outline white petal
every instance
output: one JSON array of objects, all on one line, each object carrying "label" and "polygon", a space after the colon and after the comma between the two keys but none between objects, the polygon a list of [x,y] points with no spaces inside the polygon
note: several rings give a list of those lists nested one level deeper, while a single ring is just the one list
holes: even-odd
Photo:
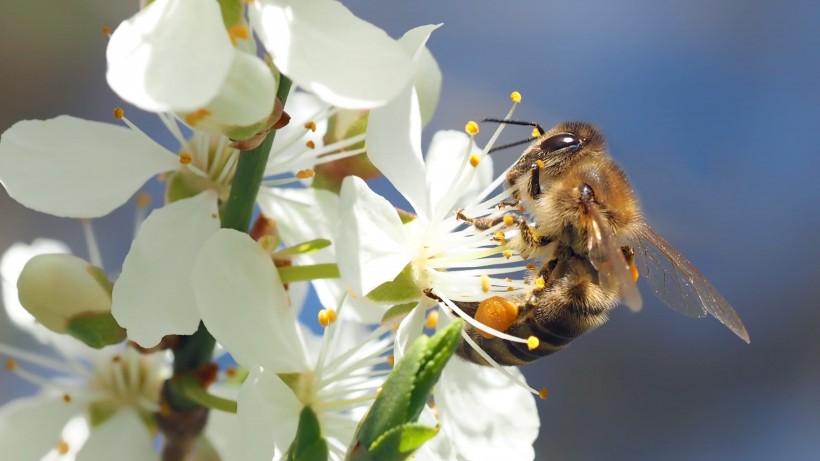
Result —
[{"label": "white petal", "polygon": [[105,123],[88,121],[68,116],[61,116],[50,120],[27,120],[18,122],[3,134],[0,144],[0,180],[12,198],[31,209],[61,217],[96,217],[105,215],[126,202],[151,176],[179,167],[177,157],[143,136],[125,128]]},{"label": "white petal", "polygon": [[384,104],[395,96],[412,78],[412,64],[399,45],[382,30],[358,18],[339,2],[332,0],[315,0],[308,2],[297,0],[259,0],[250,5],[250,17],[256,30],[278,69],[296,83],[332,105],[347,108],[371,108]]},{"label": "white petal", "polygon": [[61,395],[41,395],[32,397],[15,399],[7,403],[0,408],[0,447],[2,447],[3,459],[16,460],[31,460],[38,459],[50,451],[58,443],[63,428],[72,416],[80,414],[83,410],[78,402],[74,401],[66,403]]},{"label": "white petal", "polygon": [[417,94],[412,86],[408,86],[386,106],[374,109],[370,112],[366,134],[367,153],[370,160],[406,199],[419,215],[427,215],[428,207],[425,188],[418,186],[425,183],[424,166],[421,151],[421,122]]},{"label": "white petal", "polygon": [[218,3],[214,1],[157,0],[129,19],[120,24],[111,36],[106,54],[108,65],[107,80],[112,89],[123,99],[145,110],[157,112],[166,111],[188,112],[202,107],[214,97],[228,75],[236,52],[226,32]]},{"label": "white petal", "polygon": [[418,94],[422,124],[426,125],[433,116],[438,102],[442,83],[442,75],[436,60],[425,45],[431,33],[442,25],[429,25],[417,27],[405,33],[398,41],[413,61],[414,71],[413,83]]},{"label": "white petal", "polygon": [[424,325],[428,304],[423,298],[418,304],[400,323],[395,337],[394,354],[396,362],[401,359],[409,346],[415,339],[421,335]]},{"label": "white petal", "polygon": [[157,344],[163,336],[174,334],[192,334],[197,330],[200,318],[190,283],[191,272],[194,261],[202,246],[219,228],[216,194],[212,191],[205,191],[194,197],[172,203],[151,213],[142,225],[124,261],[121,275],[114,285],[113,294],[112,314],[120,325],[127,329],[128,337],[144,347],[151,347]]},{"label": "white petal", "polygon": [[[436,400],[439,411],[442,431],[446,433],[458,453],[464,458],[477,461],[502,459],[509,460],[532,460],[534,456],[533,443],[537,436],[540,423],[533,395],[524,389],[511,383],[507,377],[491,367],[483,367],[453,357],[446,365],[436,391]],[[517,368],[509,368],[510,372],[523,381],[523,376]]]},{"label": "white petal", "polygon": [[204,322],[210,333],[245,367],[265,366],[276,372],[301,372],[308,368],[301,341],[296,330],[296,319],[288,298],[271,258],[261,247],[246,234],[234,230],[222,229],[215,234],[203,247],[193,269],[191,280],[196,299]]},{"label": "white petal", "polygon": [[302,406],[291,389],[274,373],[255,368],[250,373],[240,390],[237,415],[242,429],[242,441],[245,448],[245,461],[270,461],[273,456],[275,447],[284,452],[289,448],[295,435]]},{"label": "white petal", "polygon": [[273,111],[276,94],[276,82],[269,67],[258,57],[242,52],[237,52],[230,73],[216,96],[206,107],[210,115],[194,125],[196,129],[219,135],[234,127],[246,127],[267,121]]},{"label": "white petal", "polygon": [[130,409],[123,409],[118,411],[102,424],[93,428],[88,439],[76,457],[77,461],[94,461],[115,459],[119,461],[146,461],[159,460],[159,457],[153,447],[152,439],[145,425],[135,411]]},{"label": "white petal", "polygon": [[351,287],[356,295],[365,295],[381,284],[394,279],[411,260],[411,252],[406,242],[405,230],[394,207],[385,199],[372,191],[362,179],[354,176],[344,178],[340,194],[340,217],[337,240],[338,244],[339,269],[343,280]]},{"label": "white petal", "polygon": [[2,279],[2,298],[6,313],[14,324],[21,328],[38,337],[43,334],[43,327],[37,323],[36,319],[19,303],[17,287],[17,280],[23,268],[30,258],[40,254],[62,254],[71,253],[70,249],[62,242],[50,239],[36,239],[29,245],[19,242],[14,243],[4,252],[0,262],[0,279]]},{"label": "white petal", "polygon": [[[209,412],[207,424],[205,428],[205,435],[222,460],[229,461],[238,460],[242,459],[242,454],[243,450],[241,429],[237,415],[232,413],[215,410]],[[218,382],[213,384],[209,389],[210,392],[221,397],[237,400],[239,385],[234,386],[224,385]]]}]

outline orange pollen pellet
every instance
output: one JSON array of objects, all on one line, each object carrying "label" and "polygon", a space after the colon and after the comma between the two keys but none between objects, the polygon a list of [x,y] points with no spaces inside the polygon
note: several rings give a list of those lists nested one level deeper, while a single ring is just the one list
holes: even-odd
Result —
[{"label": "orange pollen pellet", "polygon": [[517,91],[513,91],[510,96],[511,100],[515,103],[520,103],[522,98],[521,93]]},{"label": "orange pollen pellet", "polygon": [[315,149],[316,146],[315,145],[314,141],[310,140],[308,140],[305,144],[307,148],[311,149]]},{"label": "orange pollen pellet", "polygon": [[469,158],[469,162],[472,167],[476,167],[480,164],[481,158],[478,154],[472,153]]},{"label": "orange pollen pellet", "polygon": [[[474,318],[483,324],[496,330],[505,332],[518,316],[518,307],[506,299],[499,296],[493,296],[480,302],[475,314]],[[489,339],[495,337],[491,334],[479,329],[478,333],[482,336]]]},{"label": "orange pollen pellet", "polygon": [[6,360],[6,364],[5,366],[7,370],[12,371],[16,369],[17,365],[17,364],[16,360],[10,358]]},{"label": "orange pollen pellet", "polygon": [[71,394],[65,393],[62,398],[65,403],[70,403],[72,400]]},{"label": "orange pollen pellet", "polygon": [[107,37],[110,37],[111,33],[111,29],[107,26],[103,26],[101,30],[102,34]]},{"label": "orange pollen pellet", "polygon": [[474,121],[469,121],[465,126],[465,130],[469,135],[474,136],[480,132],[478,124]]},{"label": "orange pollen pellet", "polygon": [[527,346],[529,350],[533,350],[539,347],[540,343],[540,341],[537,337],[533,336],[530,336],[527,340]]},{"label": "orange pollen pellet", "polygon": [[395,362],[395,356],[392,354],[386,357],[386,361],[391,367],[394,366]]},{"label": "orange pollen pellet", "polygon": [[116,119],[121,120],[124,116],[124,109],[120,107],[115,107],[113,111],[113,114]]},{"label": "orange pollen pellet", "polygon": [[485,275],[481,275],[480,277],[481,287],[482,291],[486,293],[490,291],[491,285],[489,276]]},{"label": "orange pollen pellet", "polygon": [[630,268],[631,274],[635,282],[637,282],[639,278],[640,275],[637,267],[634,263],[634,262],[630,264]]},{"label": "orange pollen pellet", "polygon": [[439,312],[436,310],[434,310],[429,313],[428,314],[425,321],[425,328],[432,329],[436,327],[439,319]]},{"label": "orange pollen pellet", "polygon": [[543,400],[547,400],[546,399],[548,396],[548,392],[546,388],[541,388],[538,392],[539,397]]},{"label": "orange pollen pellet", "polygon": [[138,194],[136,198],[136,203],[138,207],[142,208],[146,208],[150,205],[151,201],[151,195],[146,192],[141,192],[143,193]]},{"label": "orange pollen pellet", "polygon": [[505,259],[510,259],[512,255],[512,251],[510,250],[506,250],[502,253]]},{"label": "orange pollen pellet", "polygon": [[541,159],[537,159],[539,160],[536,160],[536,165],[537,165],[539,169],[544,169],[545,166],[543,161]]},{"label": "orange pollen pellet", "polygon": [[503,218],[503,222],[505,225],[506,226],[510,226],[514,223],[514,219],[512,216],[508,215],[504,215]]},{"label": "orange pollen pellet", "polygon": [[304,128],[308,129],[312,132],[315,132],[317,128],[317,126],[315,122],[311,121],[304,123]]},{"label": "orange pollen pellet", "polygon": [[192,161],[192,157],[189,153],[185,152],[181,152],[179,155],[179,163],[183,165],[187,165],[191,163]]},{"label": "orange pollen pellet", "polygon": [[295,176],[300,179],[307,179],[311,178],[315,176],[315,171],[311,169],[304,169],[299,171],[298,171]]},{"label": "orange pollen pellet", "polygon": [[541,277],[537,277],[534,282],[537,289],[543,289],[545,286],[545,280]]},{"label": "orange pollen pellet", "polygon": [[70,448],[68,444],[65,440],[59,440],[55,448],[60,455],[64,455],[68,453]]},{"label": "orange pollen pellet", "polygon": [[236,45],[238,41],[243,39],[247,39],[250,35],[248,28],[243,23],[239,23],[231,27],[227,31],[233,45]]}]

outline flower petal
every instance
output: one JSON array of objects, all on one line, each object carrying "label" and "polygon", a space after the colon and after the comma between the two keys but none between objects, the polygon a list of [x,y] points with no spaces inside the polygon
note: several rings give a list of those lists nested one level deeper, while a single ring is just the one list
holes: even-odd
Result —
[{"label": "flower petal", "polygon": [[276,448],[284,452],[289,448],[295,435],[300,413],[303,406],[292,391],[276,374],[257,367],[252,369],[242,386],[239,394],[237,415],[242,429],[242,440],[245,451],[245,459],[251,461],[268,461],[272,459]]},{"label": "flower petal", "polygon": [[219,228],[216,194],[212,191],[206,191],[194,197],[175,202],[153,212],[142,225],[124,261],[121,275],[114,285],[112,303],[112,314],[120,325],[127,329],[128,337],[144,347],[151,347],[157,344],[163,336],[174,334],[192,334],[197,330],[200,318],[190,281],[192,267],[201,247]]},{"label": "flower petal", "polygon": [[15,399],[7,403],[0,408],[0,446],[3,452],[3,459],[18,460],[26,460],[39,459],[51,450],[59,440],[63,428],[72,416],[78,415],[83,411],[81,403],[76,401],[65,402],[62,395],[40,395],[32,397]]},{"label": "flower petal", "polygon": [[[465,459],[476,460],[532,460],[534,456],[533,443],[537,436],[540,423],[533,395],[521,387],[511,384],[508,378],[493,368],[476,365],[462,360],[452,359],[446,365],[436,391],[436,400],[439,411],[442,431],[446,433],[456,452]],[[517,368],[509,368],[510,372],[523,381],[523,376]]]},{"label": "flower petal", "polygon": [[355,294],[365,295],[381,284],[394,279],[411,260],[411,252],[405,239],[406,233],[402,223],[394,207],[385,199],[372,191],[361,178],[350,176],[344,179],[340,194],[340,216],[337,241],[338,263],[342,279],[354,290]]},{"label": "flower petal", "polygon": [[247,368],[262,365],[277,373],[306,371],[308,367],[300,338],[297,332],[294,312],[271,258],[263,249],[246,234],[231,229],[221,229],[203,247],[193,269],[191,281],[203,321],[211,334],[228,350],[239,363]]},{"label": "flower petal", "polygon": [[438,102],[442,84],[442,74],[436,60],[425,45],[431,33],[442,25],[441,24],[420,26],[406,32],[398,41],[413,61],[414,71],[413,84],[418,94],[422,124],[426,125],[433,116]]},{"label": "flower petal", "polygon": [[395,338],[394,353],[396,361],[400,360],[409,346],[417,337],[421,335],[426,317],[426,312],[430,305],[429,298],[422,298],[409,314],[401,321],[397,330]]},{"label": "flower petal", "polygon": [[261,40],[272,57],[277,68],[296,83],[332,105],[347,108],[370,108],[385,104],[407,85],[412,75],[411,61],[398,44],[382,30],[358,18],[339,2],[332,0],[315,0],[308,2],[297,0],[259,0],[249,5],[251,21]]},{"label": "flower petal", "polygon": [[117,412],[104,422],[93,429],[88,439],[76,457],[76,461],[94,461],[108,459],[115,459],[125,461],[144,461],[159,460],[159,457],[154,449],[151,437],[145,425],[134,410],[124,408]]},{"label": "flower petal", "polygon": [[27,120],[18,122],[3,134],[0,144],[0,181],[13,199],[34,210],[62,217],[96,217],[105,215],[123,204],[152,176],[178,167],[178,158],[147,138],[128,129],[105,123],[88,121],[68,116],[62,116],[49,120]]},{"label": "flower petal", "polygon": [[215,96],[225,80],[232,65],[236,51],[232,45],[224,26],[218,1],[196,2],[185,0],[156,0],[132,17],[121,23],[111,36],[106,54],[108,65],[107,80],[112,89],[123,99],[147,111],[193,111],[205,105]]}]

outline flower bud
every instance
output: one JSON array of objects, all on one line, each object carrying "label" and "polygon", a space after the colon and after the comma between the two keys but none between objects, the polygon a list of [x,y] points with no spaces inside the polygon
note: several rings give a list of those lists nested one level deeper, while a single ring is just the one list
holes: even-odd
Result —
[{"label": "flower bud", "polygon": [[67,333],[93,347],[100,347],[122,341],[125,337],[125,332],[113,319],[110,313],[111,307],[111,285],[103,271],[80,258],[67,254],[43,254],[31,258],[23,269],[17,282],[20,304],[45,327],[57,333]]}]

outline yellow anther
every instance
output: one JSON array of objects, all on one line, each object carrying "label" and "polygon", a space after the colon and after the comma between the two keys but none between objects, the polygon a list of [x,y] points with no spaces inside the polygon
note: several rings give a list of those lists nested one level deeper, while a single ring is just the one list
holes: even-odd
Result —
[{"label": "yellow anther", "polygon": [[376,395],[379,395],[382,391],[382,386],[381,386],[376,389]]},{"label": "yellow anther", "polygon": [[[322,327],[326,327],[332,322],[330,318],[331,316],[326,309],[323,309],[319,311],[318,316],[318,320],[320,324]],[[332,315],[333,315],[335,319],[335,311]]]},{"label": "yellow anther", "polygon": [[514,291],[514,288],[512,286],[508,286],[510,287],[507,287],[506,291],[509,292]]},{"label": "yellow anther", "polygon": [[304,123],[304,128],[305,128],[311,131],[311,132],[315,132],[317,128],[317,126],[315,122],[311,121]]},{"label": "yellow anther", "polygon": [[310,140],[308,140],[305,144],[307,148],[311,149],[315,149],[316,146],[315,145],[314,141]]},{"label": "yellow anther", "polygon": [[495,234],[495,239],[501,241],[505,240],[506,238],[506,237],[503,231],[500,231]]},{"label": "yellow anther", "polygon": [[6,364],[5,366],[7,370],[12,371],[16,369],[17,365],[17,364],[16,360],[10,358],[6,360]]},{"label": "yellow anther", "polygon": [[510,250],[506,250],[502,253],[505,259],[510,259],[512,255],[512,251]]},{"label": "yellow anther", "polygon": [[425,325],[424,323],[425,328],[430,329],[434,329],[437,325],[437,323],[439,318],[439,314],[438,310],[434,310],[429,312],[425,320]]},{"label": "yellow anther", "polygon": [[508,215],[504,215],[503,218],[503,222],[505,226],[510,226],[514,223],[514,219],[512,216]]},{"label": "yellow anther", "polygon": [[299,171],[298,171],[295,176],[300,179],[307,179],[311,178],[315,176],[315,171],[311,169],[304,169]]},{"label": "yellow anther", "polygon": [[111,29],[107,26],[103,26],[101,30],[102,34],[107,37],[110,37],[111,33]]},{"label": "yellow anther", "polygon": [[536,164],[539,170],[540,169],[544,169],[545,166],[543,161],[541,159],[537,159],[539,160],[536,160]]},{"label": "yellow anther", "polygon": [[534,336],[530,336],[527,340],[527,346],[529,350],[533,350],[539,347],[540,341],[537,337]]},{"label": "yellow anther", "polygon": [[485,275],[481,275],[480,278],[481,288],[484,293],[489,292],[491,287],[491,282],[489,276]]},{"label": "yellow anther", "polygon": [[123,108],[119,107],[115,107],[113,111],[113,114],[116,119],[121,120],[124,116],[124,112]]},{"label": "yellow anther", "polygon": [[258,238],[257,243],[266,253],[271,254],[273,253],[277,245],[277,239],[270,235],[263,235]]},{"label": "yellow anther", "polygon": [[240,40],[246,39],[251,35],[246,25],[241,23],[238,23],[228,29],[228,34],[231,41],[234,46]]},{"label": "yellow anther", "polygon": [[[386,361],[392,368],[393,365],[394,367],[395,359],[394,355],[390,354],[392,355],[387,356]],[[379,389],[380,391],[380,388]]]},{"label": "yellow anther", "polygon": [[72,398],[70,394],[66,393],[64,393],[62,397],[63,401],[66,403],[70,403],[72,400]]},{"label": "yellow anther", "polygon": [[165,403],[160,403],[158,414],[162,416],[170,416],[172,413],[172,409],[169,404]]},{"label": "yellow anther", "polygon": [[237,376],[238,372],[236,368],[234,367],[228,367],[225,371],[225,375],[229,378],[234,378]]},{"label": "yellow anther", "polygon": [[199,122],[211,115],[211,112],[206,109],[199,109],[186,115],[185,115],[184,119],[185,123],[191,126],[195,126]]},{"label": "yellow anther", "polygon": [[64,455],[68,453],[70,449],[69,445],[68,444],[65,440],[59,440],[55,448],[59,455]]},{"label": "yellow anther", "polygon": [[542,134],[539,130],[538,128],[533,128],[532,133],[531,131],[531,136],[534,138],[540,137]]},{"label": "yellow anther", "polygon": [[185,152],[181,152],[179,155],[179,163],[183,165],[187,165],[191,163],[192,161],[192,157],[189,153]]},{"label": "yellow anther", "polygon": [[333,309],[327,309],[327,316],[330,323],[334,323],[335,322],[337,318],[337,314],[335,310]]},{"label": "yellow anther", "polygon": [[539,277],[534,280],[535,288],[538,289],[543,289],[545,286],[545,280],[541,277]]},{"label": "yellow anther", "polygon": [[469,135],[474,136],[480,132],[478,124],[474,121],[470,121],[465,125],[465,130]]},{"label": "yellow anther", "polygon": [[527,270],[531,270],[529,271],[535,270],[536,267],[534,263],[528,263],[526,266]]},{"label": "yellow anther", "polygon": [[472,154],[471,154],[469,158],[469,162],[471,166],[476,167],[478,166],[481,160],[481,158],[478,154],[474,153]]},{"label": "yellow anther", "polygon": [[513,91],[510,96],[511,100],[515,103],[520,103],[522,98],[521,94],[517,91]]},{"label": "yellow anther", "polygon": [[539,397],[543,400],[547,400],[546,399],[548,396],[548,392],[546,388],[541,388],[538,392]]},{"label": "yellow anther", "polygon": [[141,208],[146,208],[150,205],[151,201],[151,195],[146,192],[142,192],[137,195],[136,200],[136,205]]}]

